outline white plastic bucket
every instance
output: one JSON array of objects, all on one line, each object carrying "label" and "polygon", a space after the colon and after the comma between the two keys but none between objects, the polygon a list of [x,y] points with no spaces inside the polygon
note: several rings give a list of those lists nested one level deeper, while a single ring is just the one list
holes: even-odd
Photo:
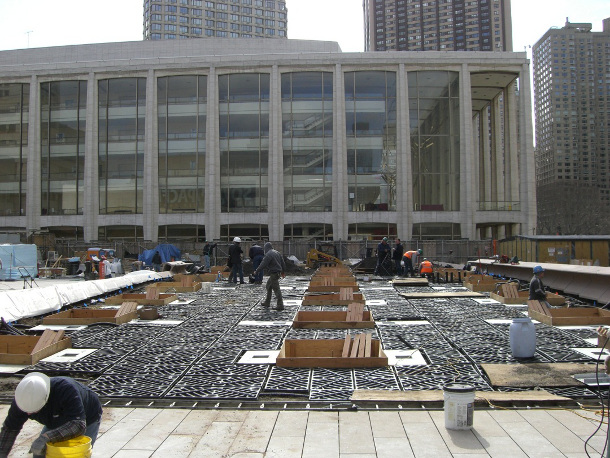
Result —
[{"label": "white plastic bucket", "polygon": [[446,429],[455,430],[464,430],[471,429],[473,424],[475,389],[472,385],[457,383],[452,383],[444,386],[444,407],[445,425]]}]

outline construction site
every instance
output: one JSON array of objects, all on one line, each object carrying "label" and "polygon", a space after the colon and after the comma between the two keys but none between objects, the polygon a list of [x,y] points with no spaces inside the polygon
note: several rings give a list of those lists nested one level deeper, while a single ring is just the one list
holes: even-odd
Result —
[{"label": "construction site", "polygon": [[[80,275],[2,282],[1,300],[3,312],[0,361],[3,374],[3,401],[9,403],[20,377],[31,372],[69,376],[83,381],[99,395],[105,408],[210,410],[214,411],[331,412],[372,411],[442,413],[446,386],[457,383],[473,389],[475,410],[568,409],[589,411],[592,434],[609,384],[604,368],[606,338],[599,335],[599,326],[610,325],[610,312],[603,307],[610,299],[609,267],[544,264],[551,307],[529,300],[526,291],[534,262],[502,263],[494,258],[475,260],[462,268],[437,263],[429,278],[376,275],[374,257],[352,264],[318,250],[301,266],[286,267],[289,274],[280,282],[285,307],[282,311],[261,307],[266,285],[228,282],[229,270],[225,265],[212,266],[209,272],[187,274],[190,262],[174,261],[164,262],[163,271],[139,270],[110,278],[87,281]],[[516,357],[511,340],[511,323],[529,317],[535,326],[535,352],[526,358]]]}]

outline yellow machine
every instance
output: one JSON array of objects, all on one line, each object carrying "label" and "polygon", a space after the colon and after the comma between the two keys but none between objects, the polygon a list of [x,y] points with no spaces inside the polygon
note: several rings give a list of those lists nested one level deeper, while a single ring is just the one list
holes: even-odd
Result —
[{"label": "yellow machine", "polygon": [[344,264],[337,256],[336,246],[332,244],[320,244],[317,248],[313,248],[308,251],[307,256],[306,266],[309,268],[316,268],[324,264]]}]

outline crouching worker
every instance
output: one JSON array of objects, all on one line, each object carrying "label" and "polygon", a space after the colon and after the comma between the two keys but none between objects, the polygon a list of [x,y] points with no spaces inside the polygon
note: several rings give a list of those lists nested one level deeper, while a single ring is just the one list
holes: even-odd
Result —
[{"label": "crouching worker", "polygon": [[272,290],[275,294],[277,302],[276,310],[280,311],[284,310],[283,299],[279,283],[280,275],[283,279],[285,276],[286,265],[282,255],[278,251],[274,250],[271,243],[267,242],[264,246],[264,251],[265,255],[260,264],[254,272],[255,278],[258,272],[263,272],[263,269],[267,269],[269,273],[269,277],[266,284],[266,289],[267,293],[266,298],[262,304],[265,307],[270,307],[272,292]]},{"label": "crouching worker", "polygon": [[92,446],[97,437],[102,415],[102,407],[97,395],[91,390],[73,379],[66,377],[49,377],[41,373],[34,372],[25,376],[18,385],[15,392],[15,397],[0,431],[0,458],[7,457],[17,437],[25,422],[29,419],[35,420],[44,425],[40,435],[32,443],[30,450],[34,457],[44,457],[46,453],[47,443],[63,441],[83,435],[90,437]]}]

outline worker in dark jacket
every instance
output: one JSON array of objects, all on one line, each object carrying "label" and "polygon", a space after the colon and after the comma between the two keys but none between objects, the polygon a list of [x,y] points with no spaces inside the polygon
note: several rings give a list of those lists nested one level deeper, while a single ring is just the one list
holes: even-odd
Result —
[{"label": "worker in dark jacket", "polygon": [[402,268],[401,264],[403,255],[403,246],[401,243],[400,239],[396,238],[396,244],[394,250],[392,254],[392,259],[394,260],[396,273],[398,276],[402,275]]},{"label": "worker in dark jacket", "polygon": [[152,258],[151,262],[154,270],[156,272],[160,272],[161,270],[162,259],[160,254],[159,251],[156,251]]},{"label": "worker in dark jacket", "polygon": [[211,256],[213,252],[217,245],[216,243],[211,243],[207,240],[202,251],[205,271],[208,272],[210,271],[210,264]]},{"label": "worker in dark jacket", "polygon": [[0,431],[0,457],[7,457],[17,437],[23,426],[28,419],[33,419],[44,425],[40,435],[32,443],[30,451],[34,457],[45,457],[47,443],[67,440],[83,435],[90,437],[92,446],[97,437],[102,414],[102,407],[97,395],[91,390],[85,386],[68,377],[56,377],[50,378],[43,373],[34,372],[25,376],[18,385],[15,391],[15,397]]},{"label": "worker in dark jacket", "polygon": [[[253,263],[253,268],[256,272],[256,270],[262,261],[265,253],[263,247],[256,243],[252,245],[249,251],[249,257]],[[259,271],[257,275],[253,275],[253,280],[255,284],[262,284],[263,276],[263,271]]]},{"label": "worker in dark jacket", "polygon": [[533,276],[530,282],[529,289],[529,300],[536,300],[546,302],[547,295],[542,279],[544,277],[545,269],[538,265],[533,268]]},{"label": "worker in dark jacket", "polygon": [[243,251],[241,247],[241,240],[238,236],[233,239],[233,244],[229,248],[228,252],[231,265],[231,272],[229,276],[229,282],[237,283],[237,277],[239,274],[240,280],[240,284],[244,284],[242,257]]},{"label": "worker in dark jacket", "polygon": [[275,294],[277,302],[276,310],[280,311],[284,309],[283,300],[279,283],[280,275],[282,279],[285,278],[286,265],[283,257],[278,251],[274,250],[271,243],[267,242],[264,246],[265,255],[261,263],[255,271],[254,274],[255,275],[267,268],[269,275],[266,285],[267,294],[266,298],[262,304],[265,307],[270,307],[272,292],[272,290]]},{"label": "worker in dark jacket", "polygon": [[391,252],[391,248],[388,242],[388,237],[383,237],[382,241],[378,244],[377,249],[377,265],[374,274],[377,275],[384,275],[384,273],[388,273],[384,267],[384,263],[390,259]]}]

